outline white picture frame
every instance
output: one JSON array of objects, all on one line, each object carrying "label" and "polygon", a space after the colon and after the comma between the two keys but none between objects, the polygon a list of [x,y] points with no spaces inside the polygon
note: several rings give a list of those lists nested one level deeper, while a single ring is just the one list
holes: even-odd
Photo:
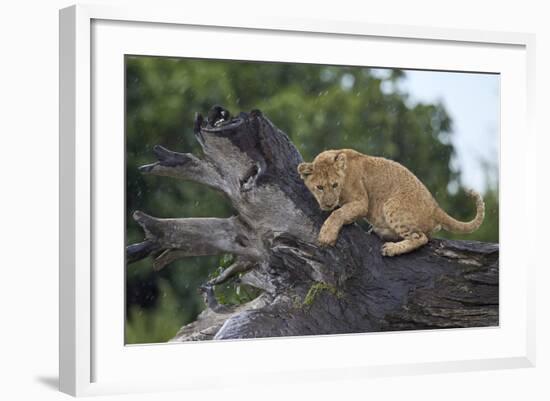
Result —
[{"label": "white picture frame", "polygon": [[[198,36],[216,32],[237,35],[244,41],[259,33],[276,44],[282,38],[330,41],[330,37],[358,41],[382,41],[389,46],[404,42],[412,46],[434,46],[449,58],[422,57],[420,53],[397,52],[380,57],[375,65],[408,68],[452,69],[506,73],[507,82],[502,91],[501,178],[501,244],[519,241],[529,249],[530,244],[515,233],[510,211],[517,210],[515,217],[522,225],[522,231],[534,232],[536,209],[526,201],[535,191],[534,166],[535,133],[532,126],[534,107],[534,36],[529,34],[428,28],[424,27],[377,25],[360,22],[241,17],[230,21],[216,16],[186,15],[184,11],[149,8],[114,8],[106,6],[79,5],[60,10],[60,390],[73,395],[88,395],[237,385],[236,377],[244,373],[257,383],[267,382],[275,377],[282,381],[357,378],[374,376],[535,366],[534,318],[534,259],[531,252],[524,252],[518,269],[513,249],[503,247],[501,277],[501,324],[499,328],[398,333],[219,342],[125,347],[118,336],[124,326],[118,306],[107,312],[107,305],[118,304],[123,290],[120,279],[122,244],[117,237],[107,238],[121,252],[102,250],[100,234],[107,236],[101,215],[109,215],[117,228],[123,218],[123,203],[97,198],[123,182],[123,173],[101,181],[103,163],[123,171],[123,132],[119,120],[102,119],[102,109],[117,110],[123,88],[117,86],[122,73],[120,53],[143,54],[144,46],[157,47],[160,55],[208,57],[202,48],[177,50],[173,40],[159,40],[174,35],[188,35],[185,27],[192,27]],[[257,362],[250,367],[236,363],[233,372],[212,371],[204,361],[216,356],[234,360],[241,354]],[[298,44],[287,46],[281,44],[287,53],[274,56],[251,53],[245,49],[240,57],[262,60],[296,61]],[[170,374],[183,351],[192,368],[179,375]],[[94,138],[94,131],[103,127],[103,122],[115,130],[111,138]],[[470,54],[462,65],[452,61],[451,53],[477,54],[477,59]],[[415,344],[412,348],[430,345],[421,358],[406,345]],[[141,362],[150,368],[141,376],[134,368]],[[368,358],[357,352],[344,352],[372,347]],[[290,367],[284,354],[301,356]],[[452,342],[455,348],[442,353],[437,348]],[[270,367],[262,365],[258,355],[270,357]],[[487,49],[495,49],[492,61],[483,56]],[[112,273],[101,269],[107,259],[113,268]],[[383,351],[390,343],[396,356]],[[524,132],[519,142],[512,132]],[[461,342],[472,345],[469,349],[461,348]],[[313,61],[310,54],[301,61]],[[113,92],[104,98],[105,89]],[[106,101],[97,103],[98,96]],[[98,300],[98,286],[102,294]]]}]

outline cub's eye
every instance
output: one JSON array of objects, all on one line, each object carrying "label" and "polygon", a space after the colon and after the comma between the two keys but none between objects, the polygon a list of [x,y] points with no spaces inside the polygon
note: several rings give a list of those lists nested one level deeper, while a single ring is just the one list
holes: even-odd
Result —
[{"label": "cub's eye", "polygon": [[332,188],[334,188],[338,187],[338,183],[333,183],[332,186]]},{"label": "cub's eye", "polygon": [[316,188],[321,191],[325,188],[321,185],[317,185],[317,187]]}]

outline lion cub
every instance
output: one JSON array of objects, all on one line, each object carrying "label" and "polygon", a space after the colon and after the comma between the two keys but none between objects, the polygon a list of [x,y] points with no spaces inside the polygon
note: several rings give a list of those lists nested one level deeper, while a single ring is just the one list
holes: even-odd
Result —
[{"label": "lion cub", "polygon": [[384,241],[394,241],[385,243],[382,248],[382,256],[393,256],[410,252],[427,243],[430,236],[441,229],[457,233],[470,233],[479,228],[484,218],[485,205],[482,198],[478,193],[471,191],[467,192],[476,202],[477,213],[475,218],[469,222],[458,221],[446,214],[438,205],[428,190],[417,177],[406,168],[398,163],[384,158],[365,155],[350,149],[324,151],[317,156],[312,163],[301,163],[298,167],[298,172],[324,211],[333,211],[321,228],[318,239],[321,245],[334,245],[342,226],[353,222],[360,218],[366,218],[372,226],[373,231]]}]

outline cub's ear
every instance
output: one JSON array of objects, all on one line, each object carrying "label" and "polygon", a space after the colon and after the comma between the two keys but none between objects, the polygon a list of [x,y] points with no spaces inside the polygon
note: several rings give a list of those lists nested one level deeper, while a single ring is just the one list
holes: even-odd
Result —
[{"label": "cub's ear", "polygon": [[338,154],[337,154],[334,160],[336,168],[343,171],[344,170],[345,170],[347,162],[347,158],[345,154],[346,153],[340,153]]},{"label": "cub's ear", "polygon": [[313,173],[313,164],[311,163],[300,163],[297,169],[302,179],[303,179]]}]

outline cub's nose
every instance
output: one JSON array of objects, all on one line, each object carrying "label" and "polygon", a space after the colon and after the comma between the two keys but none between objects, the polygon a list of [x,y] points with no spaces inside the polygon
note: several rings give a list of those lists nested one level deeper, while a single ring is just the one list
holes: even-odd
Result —
[{"label": "cub's nose", "polygon": [[325,206],[321,208],[325,211],[330,211],[334,209],[337,205],[338,204],[333,204],[329,205],[323,205]]}]

